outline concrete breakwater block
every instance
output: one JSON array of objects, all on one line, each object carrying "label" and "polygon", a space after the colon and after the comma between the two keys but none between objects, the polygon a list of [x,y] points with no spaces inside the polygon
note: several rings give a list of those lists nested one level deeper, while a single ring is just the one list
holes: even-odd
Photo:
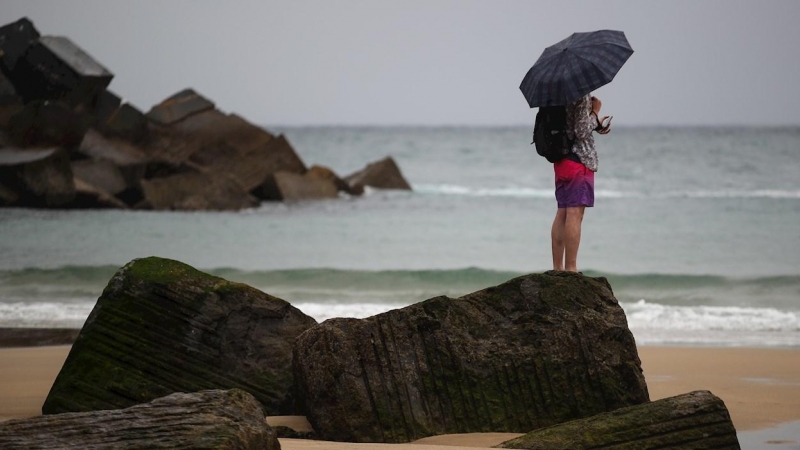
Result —
[{"label": "concrete breakwater block", "polygon": [[736,450],[740,448],[736,432],[727,409],[722,400],[707,391],[695,391],[690,393],[613,411],[531,432],[521,437],[502,443],[499,448],[539,450],[559,450],[563,449],[582,450],[601,448],[609,450],[704,449],[725,449]]},{"label": "concrete breakwater block", "polygon": [[171,125],[195,114],[214,109],[214,103],[190,89],[185,89],[164,100],[160,104],[153,106],[146,116],[148,119],[161,125]]},{"label": "concrete breakwater block", "polygon": [[389,156],[384,159],[368,164],[365,168],[346,177],[345,180],[352,188],[362,190],[366,186],[383,189],[412,190],[411,186],[404,177],[394,159]]},{"label": "concrete breakwater block", "polygon": [[151,257],[131,261],[113,276],[84,325],[50,391],[42,408],[44,414],[122,408],[149,401],[174,392],[193,392],[198,390],[240,388],[252,394],[263,406],[268,415],[287,415],[296,413],[293,393],[292,346],[297,336],[317,322],[285,302],[246,285],[232,282],[206,274],[178,261]]},{"label": "concrete breakwater block", "polygon": [[27,48],[23,57],[17,61],[13,80],[18,91],[26,101],[39,100],[60,100],[71,105],[88,104],[110,84],[114,75],[69,39],[61,36],[41,36]]},{"label": "concrete breakwater block", "polygon": [[301,175],[285,172],[279,172],[270,176],[269,180],[262,185],[259,189],[255,191],[256,196],[264,200],[283,201],[292,201],[337,198],[338,194],[337,187],[332,181],[323,179],[316,179]]},{"label": "concrete breakwater block", "polygon": [[56,148],[23,149],[10,147],[0,148],[0,179],[4,188],[4,194],[0,196],[0,205],[9,206],[36,207],[62,207],[68,204],[74,199],[75,193],[73,178],[68,155],[63,149]]},{"label": "concrete breakwater block", "polygon": [[262,407],[253,396],[241,390],[209,390],[192,393],[176,393],[125,409],[60,414],[37,417],[0,423],[0,449],[54,449],[58,448],[133,449],[155,448],[280,450],[276,434],[266,422]]},{"label": "concrete breakwater block", "polygon": [[592,278],[565,272],[549,272],[525,276],[455,299],[442,296],[364,319],[330,319],[300,335],[295,345],[294,371],[298,390],[314,430],[324,439],[354,442],[406,442],[432,435],[477,432],[524,432],[649,401],[649,397],[635,343],[622,310],[605,278]]}]

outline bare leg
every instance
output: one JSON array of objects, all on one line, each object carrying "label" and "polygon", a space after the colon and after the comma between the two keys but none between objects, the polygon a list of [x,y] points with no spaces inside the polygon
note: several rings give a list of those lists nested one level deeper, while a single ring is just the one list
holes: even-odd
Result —
[{"label": "bare leg", "polygon": [[580,243],[581,233],[581,226],[585,208],[583,205],[579,207],[574,207],[566,208],[566,217],[563,237],[565,252],[565,270],[574,272],[578,272],[577,265],[577,256]]},{"label": "bare leg", "polygon": [[565,243],[564,240],[566,213],[566,209],[560,207],[557,211],[551,230],[552,249],[553,261],[553,270],[564,270]]}]

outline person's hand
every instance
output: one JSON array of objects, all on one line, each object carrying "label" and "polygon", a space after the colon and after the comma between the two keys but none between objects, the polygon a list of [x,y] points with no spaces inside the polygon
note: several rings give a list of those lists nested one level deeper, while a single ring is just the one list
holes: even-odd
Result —
[{"label": "person's hand", "polygon": [[[604,135],[609,133],[611,129],[611,124],[609,123],[607,127],[598,129],[598,133]],[[604,117],[600,118],[599,123],[601,124],[610,116],[602,116]]]},{"label": "person's hand", "polygon": [[591,98],[592,104],[592,111],[597,115],[600,111],[602,106],[602,102],[596,97],[592,96]]}]

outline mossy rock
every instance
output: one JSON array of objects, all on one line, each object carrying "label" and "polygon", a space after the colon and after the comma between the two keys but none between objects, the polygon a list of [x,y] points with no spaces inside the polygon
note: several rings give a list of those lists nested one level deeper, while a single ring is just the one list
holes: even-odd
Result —
[{"label": "mossy rock", "polygon": [[736,432],[727,409],[722,400],[707,391],[695,391],[690,393],[622,409],[534,431],[522,436],[500,444],[499,448],[538,450],[585,450],[601,448],[608,450],[662,450],[721,449],[736,450],[740,448]]},{"label": "mossy rock", "polygon": [[564,272],[551,272],[521,277],[457,299],[440,297],[365,319],[331,319],[300,335],[295,346],[295,378],[312,427],[324,439],[355,442],[406,442],[432,435],[477,432],[523,432],[648,401],[648,393],[633,337],[628,328],[625,316],[605,278],[592,278]]},{"label": "mossy rock", "polygon": [[0,423],[0,448],[5,450],[83,448],[117,450],[150,449],[201,449],[280,450],[277,434],[266,422],[262,407],[252,395],[238,389],[226,390],[210,390],[193,393],[175,393],[150,402],[123,409],[49,415]]},{"label": "mossy rock", "polygon": [[268,415],[296,414],[291,365],[293,344],[296,337],[317,322],[286,302],[243,284],[235,283],[204,273],[178,261],[151,257],[132,261],[123,267],[112,277],[76,340],[42,408],[43,414],[122,408],[152,400],[174,392],[190,392],[208,389],[239,388],[250,393],[263,404]]}]

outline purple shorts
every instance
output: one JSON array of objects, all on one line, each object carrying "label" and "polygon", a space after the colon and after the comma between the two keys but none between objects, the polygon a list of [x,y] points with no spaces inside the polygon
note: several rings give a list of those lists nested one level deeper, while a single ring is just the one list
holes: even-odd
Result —
[{"label": "purple shorts", "polygon": [[580,206],[593,207],[594,203],[594,173],[582,164],[566,158],[559,161],[554,164],[555,177],[555,195],[559,208],[576,207]]}]

